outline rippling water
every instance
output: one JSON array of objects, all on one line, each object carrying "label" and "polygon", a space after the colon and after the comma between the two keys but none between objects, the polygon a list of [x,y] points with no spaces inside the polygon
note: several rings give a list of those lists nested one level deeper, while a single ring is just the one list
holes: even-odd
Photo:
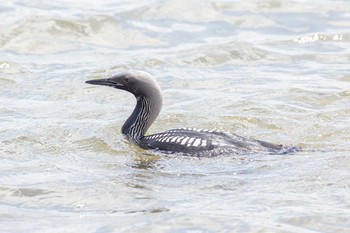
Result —
[{"label": "rippling water", "polygon": [[[5,0],[0,3],[0,194],[0,232],[288,232],[350,232],[350,226],[350,15],[350,4],[347,0],[289,1],[159,0],[146,3],[110,0],[85,2],[69,0],[33,1]],[[136,102],[130,94],[105,87],[88,86],[84,83],[87,79],[105,77],[128,69],[137,69],[147,71],[155,75],[164,91],[164,105],[162,113],[151,129],[150,133],[178,127],[192,127],[216,129],[278,143],[302,146],[306,151],[297,154],[278,156],[232,156],[212,158],[164,157],[140,150],[126,141],[120,133],[120,128]]]}]

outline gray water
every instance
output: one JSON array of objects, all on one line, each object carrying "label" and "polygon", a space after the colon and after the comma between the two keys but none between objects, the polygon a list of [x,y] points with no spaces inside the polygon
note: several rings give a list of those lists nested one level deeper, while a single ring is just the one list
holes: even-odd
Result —
[{"label": "gray water", "polygon": [[[157,0],[144,3],[135,1],[97,0],[88,2],[68,0],[34,1],[4,0],[0,4],[0,232],[164,232],[174,233],[225,232],[350,232],[350,2],[345,0],[291,1]],[[135,98],[128,93],[107,87],[86,85],[84,81],[94,78],[103,78],[129,69],[143,70],[153,74],[163,89],[164,107],[159,117],[148,133],[154,133],[178,127],[191,127],[215,129],[282,144],[303,146],[304,152],[288,155],[230,155],[213,158],[193,158],[181,156],[163,156],[139,149],[124,139],[119,130],[133,109]]]}]

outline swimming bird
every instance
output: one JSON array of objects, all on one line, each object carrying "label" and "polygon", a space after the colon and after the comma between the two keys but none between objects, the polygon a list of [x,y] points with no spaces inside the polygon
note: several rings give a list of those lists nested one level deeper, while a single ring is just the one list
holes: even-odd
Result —
[{"label": "swimming bird", "polygon": [[145,136],[147,131],[161,111],[163,99],[160,87],[151,74],[141,71],[129,71],[104,79],[97,79],[86,81],[88,84],[109,86],[118,89],[127,91],[131,93],[136,97],[137,103],[132,113],[122,127],[122,133],[130,140],[143,149],[150,149],[160,151],[166,153],[181,153],[185,155],[196,156],[213,156],[225,154],[247,154],[256,153],[283,154],[300,150],[300,147],[288,147],[254,139],[242,137],[238,135],[204,129],[188,128],[182,128],[169,130],[164,132]]}]

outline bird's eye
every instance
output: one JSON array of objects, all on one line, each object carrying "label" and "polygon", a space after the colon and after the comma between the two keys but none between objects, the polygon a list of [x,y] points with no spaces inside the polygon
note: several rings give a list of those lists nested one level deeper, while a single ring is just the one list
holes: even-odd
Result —
[{"label": "bird's eye", "polygon": [[127,84],[129,80],[129,77],[124,77],[124,83]]}]

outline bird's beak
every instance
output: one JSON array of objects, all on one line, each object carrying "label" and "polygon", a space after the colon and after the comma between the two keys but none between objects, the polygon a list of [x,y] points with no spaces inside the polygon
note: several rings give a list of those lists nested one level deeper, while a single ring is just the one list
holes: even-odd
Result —
[{"label": "bird's beak", "polygon": [[121,88],[123,85],[115,80],[110,78],[106,78],[108,79],[99,79],[89,80],[84,83],[95,85],[100,85],[109,86],[117,88]]},{"label": "bird's beak", "polygon": [[112,83],[111,82],[109,79],[96,79],[92,80],[89,80],[84,83],[95,85],[100,85],[111,86]]}]

